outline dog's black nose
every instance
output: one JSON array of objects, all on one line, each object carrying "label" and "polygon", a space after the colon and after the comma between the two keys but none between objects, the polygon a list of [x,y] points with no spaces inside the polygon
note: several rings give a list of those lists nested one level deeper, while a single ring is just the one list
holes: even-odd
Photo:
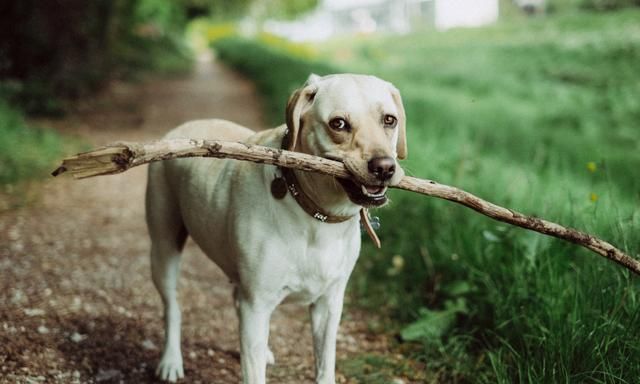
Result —
[{"label": "dog's black nose", "polygon": [[381,181],[385,181],[389,179],[394,175],[395,171],[395,160],[390,157],[378,157],[372,159],[368,162],[368,166],[369,172],[373,174],[377,179]]}]

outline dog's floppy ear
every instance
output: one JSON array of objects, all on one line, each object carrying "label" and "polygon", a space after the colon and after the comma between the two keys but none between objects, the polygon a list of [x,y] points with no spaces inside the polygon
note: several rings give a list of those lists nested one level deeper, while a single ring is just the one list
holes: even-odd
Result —
[{"label": "dog's floppy ear", "polygon": [[308,78],[306,82],[305,81],[305,86],[315,84],[321,80],[322,78],[322,76],[320,76],[314,73],[311,73]]},{"label": "dog's floppy ear", "polygon": [[283,139],[282,148],[288,150],[294,150],[299,132],[302,124],[301,119],[303,110],[313,101],[317,90],[316,82],[320,77],[312,73],[303,88],[296,90],[290,97],[286,107],[286,117],[287,133]]},{"label": "dog's floppy ear", "polygon": [[390,84],[390,88],[392,97],[395,104],[399,114],[398,125],[398,138],[396,148],[397,155],[399,159],[406,159],[408,153],[406,133],[406,116],[404,108],[400,94],[396,87]]}]

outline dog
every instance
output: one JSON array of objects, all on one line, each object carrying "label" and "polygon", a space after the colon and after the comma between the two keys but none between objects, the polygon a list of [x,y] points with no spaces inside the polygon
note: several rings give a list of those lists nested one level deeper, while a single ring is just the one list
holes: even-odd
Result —
[{"label": "dog", "polygon": [[305,153],[343,162],[354,180],[338,179],[330,176],[226,159],[187,158],[154,163],[149,166],[146,196],[146,217],[151,240],[151,276],[164,304],[165,338],[164,350],[156,372],[160,379],[172,382],[184,377],[180,340],[181,315],[176,296],[181,251],[188,236],[219,266],[234,285],[234,299],[239,320],[241,361],[243,384],[261,384],[266,382],[266,365],[274,360],[268,345],[270,315],[284,299],[310,307],[317,383],[335,383],[335,358],[336,340],[347,282],[358,257],[361,244],[359,217],[363,208],[378,207],[387,203],[387,188],[399,182],[404,173],[397,160],[407,157],[406,118],[400,94],[392,84],[373,76],[348,74],[321,76],[311,74],[303,86],[291,95],[286,108],[286,124],[257,133],[234,123],[222,120],[202,120],[185,123],[167,134],[166,138],[212,139],[238,141]]}]

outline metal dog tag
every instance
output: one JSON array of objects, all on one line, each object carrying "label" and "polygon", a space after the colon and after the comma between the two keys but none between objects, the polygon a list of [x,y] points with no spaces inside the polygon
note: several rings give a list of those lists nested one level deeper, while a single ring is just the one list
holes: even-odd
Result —
[{"label": "metal dog tag", "polygon": [[370,222],[371,226],[374,230],[376,230],[380,229],[381,225],[381,222],[379,217],[377,216],[373,216],[369,215]]},{"label": "metal dog tag", "polygon": [[[377,230],[380,229],[381,225],[381,221],[379,217],[377,216],[371,216],[371,215],[367,213],[369,224],[373,230]],[[365,230],[365,226],[361,220],[360,227],[361,230]]]},{"label": "metal dog tag", "polygon": [[[374,226],[372,223],[371,217],[367,209],[363,208],[360,211],[360,219],[361,229],[364,229],[374,244],[377,248],[381,248],[381,243],[375,231]],[[379,229],[380,221],[378,217],[374,217],[376,221],[376,225]]]}]

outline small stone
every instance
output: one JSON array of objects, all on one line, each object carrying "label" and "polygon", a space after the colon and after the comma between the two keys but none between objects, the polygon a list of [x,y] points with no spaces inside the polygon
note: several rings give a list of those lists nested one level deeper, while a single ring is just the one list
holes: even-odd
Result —
[{"label": "small stone", "polygon": [[145,339],[145,340],[141,342],[141,345],[144,349],[149,350],[157,350],[157,346],[151,340],[147,339]]},{"label": "small stone", "polygon": [[211,357],[214,356],[215,352],[211,349],[208,349],[207,351],[207,355]]},{"label": "small stone", "polygon": [[42,325],[37,328],[37,332],[41,334],[48,334],[50,331],[46,326]]},{"label": "small stone", "polygon": [[194,351],[190,351],[188,355],[191,360],[192,358],[192,360],[197,358],[197,353]]},{"label": "small stone", "polygon": [[74,296],[72,303],[71,302],[72,309],[76,310],[80,308],[82,306],[82,302],[81,298],[76,296],[75,298]]},{"label": "small stone", "polygon": [[19,239],[20,237],[20,233],[18,229],[19,228],[13,227],[7,231],[7,233],[9,240],[15,241]]},{"label": "small stone", "polygon": [[21,290],[17,289],[13,292],[13,295],[11,299],[11,303],[14,304],[19,304],[23,302],[25,298],[25,296],[23,292]]},{"label": "small stone", "polygon": [[121,372],[119,370],[113,369],[104,370],[100,369],[98,373],[95,377],[95,380],[98,382],[110,380],[113,380],[120,377],[121,376]]},{"label": "small stone", "polygon": [[81,342],[87,338],[89,336],[80,334],[78,332],[74,332],[70,337],[71,341],[77,343]]},{"label": "small stone", "polygon": [[403,380],[399,378],[393,378],[392,380],[392,384],[405,384],[404,380]]},{"label": "small stone", "polygon": [[30,316],[28,317],[41,316],[45,314],[45,311],[41,309],[36,308],[30,309],[32,308],[25,308],[24,311],[25,315]]}]

